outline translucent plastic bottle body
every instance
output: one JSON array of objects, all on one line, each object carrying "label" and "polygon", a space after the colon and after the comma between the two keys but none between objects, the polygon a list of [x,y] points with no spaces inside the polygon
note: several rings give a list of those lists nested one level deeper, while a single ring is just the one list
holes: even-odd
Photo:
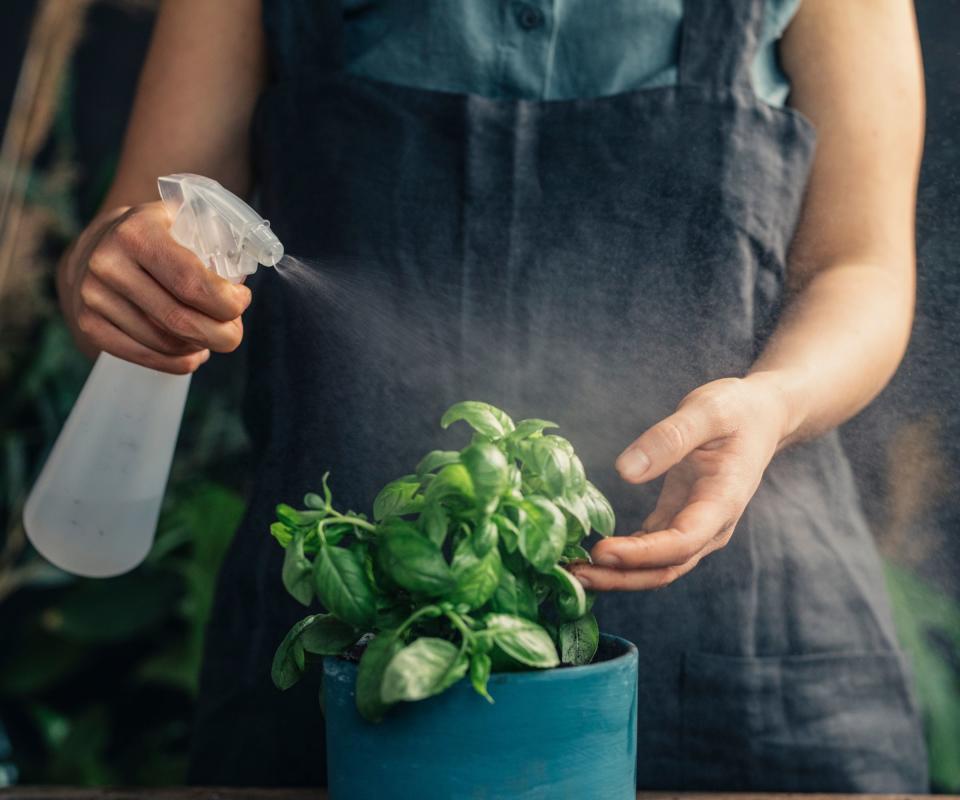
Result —
[{"label": "translucent plastic bottle body", "polygon": [[29,538],[40,553],[52,563],[75,574],[93,577],[107,577],[123,573],[139,565],[151,548],[191,376],[172,375],[134,365],[104,353],[100,355],[25,505],[24,524]]},{"label": "translucent plastic bottle body", "polygon": [[[128,571],[144,560],[152,544],[191,377],[166,374],[131,364],[103,352],[98,359],[25,505],[23,526],[36,549],[52,563],[69,572],[90,577],[108,577]],[[202,176],[183,173],[161,177],[157,186],[171,220],[170,236],[195,253],[201,265],[234,283],[255,272],[259,265],[274,266],[283,255],[283,247],[264,220],[250,206],[216,182]]]}]

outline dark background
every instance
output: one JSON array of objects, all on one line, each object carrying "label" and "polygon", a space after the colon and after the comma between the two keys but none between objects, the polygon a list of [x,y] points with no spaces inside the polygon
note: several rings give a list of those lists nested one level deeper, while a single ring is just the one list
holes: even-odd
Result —
[{"label": "dark background", "polygon": [[[195,377],[154,552],[145,564],[129,575],[105,581],[77,581],[44,564],[26,545],[19,519],[24,497],[90,366],[73,348],[55,309],[51,270],[63,247],[93,213],[109,182],[153,17],[151,0],[7,2],[0,34],[0,120],[6,120],[5,156],[0,168],[0,343],[0,743],[0,782],[165,784],[181,782],[204,625],[208,616],[214,574],[242,510],[246,441],[238,419],[239,359],[214,359]],[[960,444],[960,133],[960,0],[917,0],[927,85],[928,127],[918,206],[918,313],[909,353],[889,389],[842,432],[860,479],[864,503],[886,562],[901,638],[912,659],[925,715],[935,790],[960,792]],[[20,94],[27,102],[12,104],[17,80],[37,66],[40,79]]]}]

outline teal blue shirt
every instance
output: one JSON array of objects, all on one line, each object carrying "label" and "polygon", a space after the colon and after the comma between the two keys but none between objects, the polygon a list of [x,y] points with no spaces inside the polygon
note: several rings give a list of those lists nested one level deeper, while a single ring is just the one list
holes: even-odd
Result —
[{"label": "teal blue shirt", "polygon": [[[534,99],[563,99],[609,95],[636,89],[670,85],[676,81],[683,0],[412,0],[343,0],[345,9],[344,50],[347,71],[361,76],[420,88],[499,97]],[[783,106],[789,91],[788,79],[779,66],[777,43],[801,0],[766,0],[763,33],[753,68],[753,85],[758,96],[771,105]]]}]

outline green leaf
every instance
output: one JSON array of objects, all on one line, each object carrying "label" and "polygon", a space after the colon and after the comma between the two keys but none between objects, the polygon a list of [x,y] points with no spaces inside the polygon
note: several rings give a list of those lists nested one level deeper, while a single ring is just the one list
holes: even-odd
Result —
[{"label": "green leaf", "polygon": [[471,545],[477,556],[482,557],[486,555],[491,549],[495,548],[498,540],[498,531],[497,526],[492,519],[485,518],[477,524],[470,538]]},{"label": "green leaf", "polygon": [[579,619],[561,624],[559,631],[559,637],[562,663],[576,665],[583,665],[591,662],[597,650],[599,642],[599,632],[597,620],[592,614],[587,614]]},{"label": "green leaf", "polygon": [[311,622],[312,616],[299,621],[289,630],[275,652],[271,670],[271,675],[273,682],[278,689],[285,690],[297,683],[302,675],[305,667],[305,656],[300,634]]},{"label": "green leaf", "polygon": [[442,639],[430,637],[421,637],[394,655],[387,666],[381,684],[381,700],[388,705],[400,701],[416,701],[440,693],[464,676],[468,667],[466,655],[452,643]]},{"label": "green leaf", "polygon": [[508,569],[502,569],[500,575],[498,584],[490,601],[492,610],[496,612],[514,615],[518,614],[517,579]]},{"label": "green leaf", "polygon": [[305,606],[309,606],[314,597],[314,587],[313,566],[304,553],[304,537],[302,529],[297,529],[291,543],[286,549],[282,569],[282,581],[285,587],[292,597]]},{"label": "green leaf", "polygon": [[368,721],[377,722],[383,717],[390,704],[384,702],[381,696],[381,686],[385,670],[393,657],[403,646],[395,630],[384,630],[377,634],[367,645],[359,662],[356,689],[356,702],[359,713]]},{"label": "green leaf", "polygon": [[310,615],[299,621],[289,630],[275,653],[271,671],[271,676],[275,685],[282,690],[288,689],[299,680],[305,669],[305,652],[320,655],[337,655],[360,638],[358,632],[329,614]]},{"label": "green leaf", "polygon": [[484,442],[472,445],[463,450],[459,458],[470,475],[475,495],[479,502],[487,504],[491,512],[496,506],[497,501],[507,488],[508,480],[508,465],[505,455],[493,444]]},{"label": "green leaf", "polygon": [[554,503],[567,513],[579,525],[581,532],[577,541],[570,544],[579,543],[579,538],[590,535],[591,529],[591,523],[586,504],[582,496],[579,494],[570,495],[566,494],[555,498]]},{"label": "green leaf", "polygon": [[470,500],[474,499],[474,491],[470,475],[465,466],[459,463],[444,466],[430,483],[424,493],[426,504],[434,503],[451,496],[458,496]]},{"label": "green leaf", "polygon": [[294,528],[314,525],[318,521],[326,517],[329,513],[325,510],[298,510],[286,504],[281,503],[276,506],[276,514],[280,521],[290,527]]},{"label": "green leaf", "polygon": [[315,493],[310,492],[304,495],[304,504],[308,509],[315,510],[326,510],[326,505],[323,497]]},{"label": "green leaf", "polygon": [[433,450],[426,455],[420,462],[416,468],[416,476],[421,479],[426,475],[433,472],[442,467],[451,464],[459,463],[460,457],[460,453],[456,451]]},{"label": "green leaf", "polygon": [[453,576],[440,548],[432,541],[419,533],[413,525],[401,520],[392,520],[390,524],[381,528],[378,551],[382,568],[401,586],[411,591],[434,595],[441,595],[453,589]]},{"label": "green leaf", "polygon": [[525,419],[516,424],[515,430],[510,434],[509,439],[513,442],[532,437],[542,433],[543,429],[560,427],[556,424],[550,421],[535,419]]},{"label": "green leaf", "polygon": [[553,566],[549,573],[555,584],[557,609],[565,620],[575,620],[581,618],[587,611],[587,601],[583,586],[573,575],[561,566]]},{"label": "green leaf", "polygon": [[460,543],[455,552],[451,567],[455,585],[452,591],[446,598],[449,602],[467,604],[471,609],[481,607],[492,597],[498,586],[502,567],[501,558],[497,548],[490,549],[483,558],[477,556],[470,541],[466,539]]},{"label": "green leaf", "polygon": [[530,564],[539,571],[546,572],[558,561],[566,544],[566,520],[559,508],[547,499],[534,495],[520,505],[526,516],[520,526],[519,549]]},{"label": "green leaf", "polygon": [[380,492],[374,501],[373,508],[373,515],[376,521],[380,521],[390,517],[413,513],[420,510],[423,499],[415,497],[420,488],[420,483],[416,476],[409,475],[390,482]]},{"label": "green leaf", "polygon": [[507,552],[513,552],[517,550],[519,541],[519,530],[516,524],[512,520],[505,516],[497,514],[491,518],[496,525],[498,530],[498,538],[502,541]]},{"label": "green leaf", "polygon": [[565,494],[572,495],[582,492],[585,488],[586,481],[582,464],[575,454],[569,441],[559,436],[550,435],[531,440],[523,452],[529,465],[540,477],[544,485],[554,498]]},{"label": "green leaf", "polygon": [[515,660],[526,665],[539,668],[549,668],[557,666],[560,662],[554,643],[545,629],[531,620],[513,615],[492,613],[485,616],[484,620],[487,630],[492,631],[496,645]]},{"label": "green leaf", "polygon": [[288,526],[282,522],[278,521],[271,524],[270,529],[271,535],[278,541],[281,546],[285,548],[289,546],[293,539],[295,529]]},{"label": "green leaf", "polygon": [[439,501],[431,501],[426,504],[419,521],[421,529],[437,547],[442,547],[447,535],[449,524],[449,517],[445,509]]},{"label": "green leaf", "polygon": [[514,430],[514,425],[510,417],[501,410],[486,403],[475,401],[463,401],[452,406],[446,411],[441,420],[441,427],[446,429],[455,421],[465,421],[478,432],[492,439],[500,439]]},{"label": "green leaf", "polygon": [[583,497],[591,527],[602,536],[611,536],[615,528],[615,518],[613,510],[606,498],[591,482],[587,481]]},{"label": "green leaf", "polygon": [[337,546],[322,546],[318,552],[314,567],[316,593],[323,605],[341,620],[357,628],[366,629],[374,622],[376,612],[375,591],[362,561],[351,551]]},{"label": "green leaf", "polygon": [[535,621],[539,618],[539,603],[534,590],[530,582],[526,576],[522,575],[517,578],[516,584],[517,594],[517,614]]},{"label": "green leaf", "polygon": [[585,548],[578,544],[568,544],[564,549],[561,560],[568,563],[574,561],[585,561],[592,564],[592,559],[589,552]]},{"label": "green leaf", "polygon": [[493,703],[494,701],[488,691],[487,686],[491,671],[491,658],[487,653],[481,652],[476,652],[471,656],[470,665],[470,680],[472,685],[476,692],[485,698],[488,702]]},{"label": "green leaf", "polygon": [[316,655],[338,655],[357,641],[361,634],[354,628],[338,619],[331,614],[317,614],[307,618],[311,622],[301,631],[300,638],[304,651]]}]

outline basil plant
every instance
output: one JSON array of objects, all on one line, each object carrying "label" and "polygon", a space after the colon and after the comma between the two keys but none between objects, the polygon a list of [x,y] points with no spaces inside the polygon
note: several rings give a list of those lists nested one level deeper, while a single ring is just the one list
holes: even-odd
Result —
[{"label": "basil plant", "polygon": [[309,615],[294,625],[278,647],[271,670],[275,685],[285,690],[299,679],[312,657],[343,654],[361,644],[356,693],[357,710],[368,720],[378,721],[392,704],[435,696],[468,675],[476,692],[492,702],[487,686],[491,672],[588,664],[596,654],[599,638],[597,621],[590,611],[593,599],[563,565],[590,557],[580,542],[593,531],[607,537],[614,532],[614,513],[604,495],[585,478],[583,466],[566,438],[543,433],[557,425],[532,418],[515,424],[501,409],[471,400],[452,406],[441,419],[442,428],[462,420],[474,429],[471,442],[462,450],[428,452],[413,472],[387,484],[373,502],[373,516],[336,510],[324,475],[322,494],[306,494],[302,511],[281,503],[270,532],[286,550],[281,579],[290,595],[307,607],[317,599],[327,612]]}]

